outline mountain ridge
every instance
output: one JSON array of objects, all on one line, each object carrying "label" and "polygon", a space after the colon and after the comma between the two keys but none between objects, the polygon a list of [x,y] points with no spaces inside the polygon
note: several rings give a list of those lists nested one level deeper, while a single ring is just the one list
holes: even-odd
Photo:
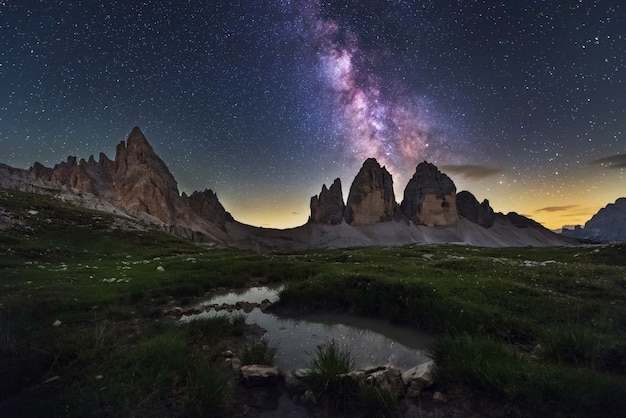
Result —
[{"label": "mountain ridge", "polygon": [[310,202],[311,214],[307,223],[299,227],[282,230],[259,228],[237,222],[225,209],[214,192],[208,189],[188,195],[179,193],[176,181],[165,163],[155,152],[139,128],[134,127],[126,140],[118,143],[113,161],[101,152],[97,162],[92,154],[87,160],[71,156],[50,169],[37,162],[28,170],[16,169],[0,163],[0,186],[42,193],[53,191],[78,204],[148,221],[175,235],[185,238],[264,251],[364,245],[394,245],[425,242],[453,242],[487,246],[548,245],[563,245],[570,242],[529,219],[517,214],[496,214],[486,200],[480,205],[470,192],[459,192],[463,196],[458,207],[456,188],[450,178],[426,161],[419,164],[413,177],[407,185],[402,203],[398,204],[395,200],[392,175],[373,158],[367,159],[352,183],[347,200],[344,204],[340,178],[336,179],[329,189],[324,184],[320,194],[312,197]]}]

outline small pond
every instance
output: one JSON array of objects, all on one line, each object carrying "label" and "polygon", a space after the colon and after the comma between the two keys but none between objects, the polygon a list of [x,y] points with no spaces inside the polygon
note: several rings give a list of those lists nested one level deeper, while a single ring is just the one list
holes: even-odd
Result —
[{"label": "small pond", "polygon": [[[263,313],[260,309],[256,308],[247,314],[246,323],[256,324],[265,330],[270,342],[277,347],[276,364],[280,369],[286,371],[307,366],[318,345],[334,340],[341,346],[348,349],[356,361],[359,368],[390,364],[403,371],[429,360],[424,351],[432,341],[431,336],[415,328],[394,325],[382,320],[345,314],[335,314],[320,313],[303,316],[291,317],[278,316],[271,313]],[[280,288],[255,287],[239,292],[231,292],[215,296],[201,304],[226,304],[233,305],[238,302],[259,303],[267,298],[272,302],[277,301]],[[218,315],[230,315],[225,311],[210,311],[182,318],[183,321]]]}]

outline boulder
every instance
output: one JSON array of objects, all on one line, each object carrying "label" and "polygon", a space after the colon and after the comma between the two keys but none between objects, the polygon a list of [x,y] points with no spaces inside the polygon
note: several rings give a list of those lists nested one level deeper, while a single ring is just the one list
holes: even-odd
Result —
[{"label": "boulder", "polygon": [[420,393],[422,389],[432,386],[434,382],[434,374],[435,364],[432,360],[412,368],[402,373],[401,379],[406,391],[406,397],[417,397]]},{"label": "boulder", "polygon": [[348,197],[345,210],[345,219],[348,224],[355,225],[369,225],[394,220],[394,214],[396,210],[396,205],[392,177],[385,167],[381,167],[375,159],[369,158],[365,162],[352,183]]},{"label": "boulder", "polygon": [[456,187],[450,178],[439,171],[435,165],[425,161],[417,165],[415,173],[408,183],[404,191],[404,198],[400,205],[401,210],[408,219],[416,224],[431,226],[445,226],[455,224],[458,220],[458,214],[456,204]]},{"label": "boulder", "polygon": [[274,386],[278,381],[279,374],[278,367],[274,366],[262,365],[255,364],[253,365],[245,365],[241,367],[240,371],[242,383],[247,386]]}]

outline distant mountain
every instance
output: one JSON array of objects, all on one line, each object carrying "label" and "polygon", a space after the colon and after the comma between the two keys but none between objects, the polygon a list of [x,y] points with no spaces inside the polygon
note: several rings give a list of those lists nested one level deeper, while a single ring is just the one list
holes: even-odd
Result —
[{"label": "distant mountain", "polygon": [[308,234],[308,240],[312,245],[325,247],[369,245],[394,245],[421,242],[433,243],[450,242],[484,246],[535,246],[566,245],[574,242],[550,231],[535,221],[513,212],[507,214],[495,213],[486,199],[481,204],[468,190],[457,193],[453,181],[432,164],[425,162],[418,164],[414,175],[405,188],[403,202],[399,205],[395,202],[392,177],[385,168],[380,166],[373,158],[366,160],[351,186],[347,204],[343,205],[341,182],[337,178],[329,190],[324,184],[320,195],[311,197],[311,215],[306,226],[290,230],[290,236],[282,232],[273,234],[276,239],[291,239],[295,236]]},{"label": "distant mountain", "polygon": [[414,243],[460,243],[485,246],[541,246],[566,244],[571,241],[549,231],[534,221],[514,213],[507,214],[495,213],[487,200],[480,203],[467,190],[456,194],[456,187],[450,178],[428,162],[420,163],[405,189],[402,204],[395,201],[392,175],[373,158],[367,159],[352,183],[345,204],[340,180],[336,179],[330,188],[323,186],[319,195],[311,197],[309,221],[303,226],[285,230],[259,228],[239,223],[226,211],[213,191],[194,192],[189,196],[179,193],[176,181],[164,162],[157,156],[140,129],[135,127],[126,141],[118,143],[114,160],[101,153],[97,162],[93,156],[79,161],[73,156],[51,168],[36,163],[27,171],[0,164],[0,187],[52,194],[80,205],[150,222],[179,237],[264,251],[372,245],[396,245]]},{"label": "distant mountain", "polygon": [[590,220],[585,223],[584,227],[576,226],[573,229],[568,227],[563,227],[561,234],[565,236],[586,241],[602,243],[611,242],[626,242],[626,198],[619,198],[614,202],[599,210]]}]

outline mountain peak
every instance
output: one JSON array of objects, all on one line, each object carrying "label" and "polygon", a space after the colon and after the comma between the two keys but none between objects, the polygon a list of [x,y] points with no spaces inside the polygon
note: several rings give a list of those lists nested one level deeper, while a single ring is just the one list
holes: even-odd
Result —
[{"label": "mountain peak", "polygon": [[147,140],[139,127],[135,126],[131,131],[126,142],[127,147],[133,147],[148,146],[151,148]]},{"label": "mountain peak", "polygon": [[407,218],[415,223],[430,226],[444,226],[453,224],[458,221],[458,214],[456,204],[456,188],[452,180],[438,169],[434,164],[425,161],[417,165],[415,173],[408,183],[404,191],[404,198],[400,205],[401,210]]},{"label": "mountain peak", "polygon": [[347,223],[351,224],[362,225],[373,224],[390,221],[394,219],[396,205],[393,187],[392,175],[373,158],[368,158],[363,165],[353,182],[350,189],[346,205],[345,218]]},{"label": "mountain peak", "polygon": [[338,177],[328,189],[325,184],[324,184],[318,198],[318,195],[312,197],[310,204],[311,214],[309,218],[310,222],[335,225],[339,224],[343,221],[345,206],[343,199],[341,183],[340,179]]}]

